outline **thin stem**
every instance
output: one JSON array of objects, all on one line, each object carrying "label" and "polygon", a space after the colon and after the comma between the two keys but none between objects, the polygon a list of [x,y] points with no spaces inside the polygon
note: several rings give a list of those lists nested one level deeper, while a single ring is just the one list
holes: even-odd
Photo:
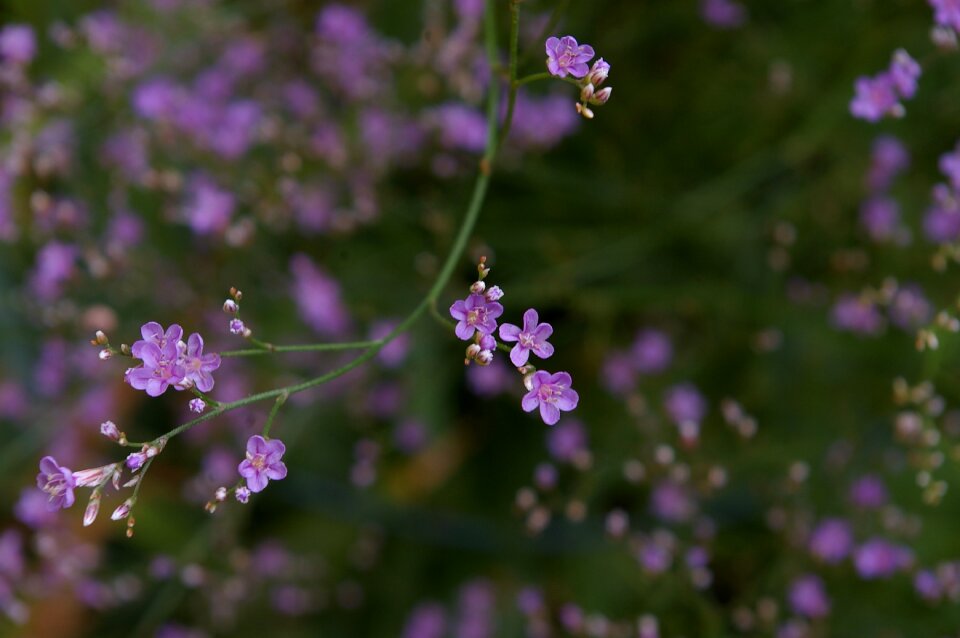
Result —
[{"label": "thin stem", "polygon": [[289,395],[290,394],[284,393],[278,396],[268,416],[263,429],[263,437],[268,438],[270,431],[280,407],[285,403]]},{"label": "thin stem", "polygon": [[517,92],[519,87],[517,83],[517,66],[520,16],[520,0],[510,0],[511,26],[510,34],[509,83],[508,104],[504,121],[498,139],[498,145],[502,143],[508,134],[511,127],[515,108]]},{"label": "thin stem", "polygon": [[337,351],[368,348],[374,345],[379,344],[381,340],[352,342],[292,345],[273,346],[268,349],[248,349],[220,352],[220,357],[230,357],[253,356],[277,353],[323,351]]},{"label": "thin stem", "polygon": [[515,80],[514,83],[517,87],[533,82],[546,79],[550,79],[554,77],[551,73],[547,72],[541,72],[525,76],[525,77]]},{"label": "thin stem", "polygon": [[192,387],[191,390],[193,394],[205,402],[212,407],[217,407],[221,403],[213,399],[203,392],[199,390],[195,387]]},{"label": "thin stem", "polygon": [[[341,376],[370,360],[395,338],[406,331],[436,302],[451,278],[474,230],[487,193],[493,165],[502,136],[498,134],[497,117],[500,94],[498,82],[491,81],[487,97],[487,136],[485,150],[480,162],[479,170],[464,218],[440,272],[426,295],[404,320],[399,323],[391,332],[380,340],[369,342],[363,353],[345,364],[327,373],[300,383],[255,394],[233,402],[223,403],[206,414],[180,425],[159,438],[169,439],[203,422],[214,418],[226,412],[264,400],[295,394],[317,386]],[[496,65],[498,53],[494,4],[492,0],[487,0],[485,14],[485,48],[491,68]],[[275,346],[268,352],[348,349],[344,344],[317,344],[309,347],[295,346]],[[264,353],[267,351],[234,351],[220,356],[244,356]],[[517,46],[511,45],[511,68],[515,74]],[[350,347],[364,347],[351,343]]]}]

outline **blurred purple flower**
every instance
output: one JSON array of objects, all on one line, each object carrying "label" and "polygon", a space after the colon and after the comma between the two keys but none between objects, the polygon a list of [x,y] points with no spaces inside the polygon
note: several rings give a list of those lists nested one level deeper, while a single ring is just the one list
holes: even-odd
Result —
[{"label": "blurred purple flower", "polygon": [[826,593],[823,581],[818,576],[811,574],[806,574],[792,581],[789,590],[788,599],[793,612],[811,619],[822,618],[830,613],[830,601]]},{"label": "blurred purple flower", "polygon": [[701,0],[700,11],[703,20],[708,24],[715,27],[723,29],[729,29],[738,27],[744,24],[747,19],[747,12],[744,6],[738,2],[731,0]]},{"label": "blurred purple flower", "polygon": [[908,151],[901,141],[892,135],[881,135],[876,138],[872,147],[871,164],[867,178],[867,188],[874,192],[884,191],[889,188],[893,179],[900,173],[910,166],[910,156]]},{"label": "blurred purple flower", "polygon": [[915,284],[907,284],[900,287],[891,302],[889,309],[891,320],[894,324],[904,330],[913,331],[927,324],[933,315],[933,307],[919,286]]},{"label": "blurred purple flower", "polygon": [[313,263],[307,255],[298,252],[290,259],[290,269],[293,276],[293,285],[292,294],[302,318],[317,333],[327,336],[338,336],[344,333],[348,325],[348,317],[341,300],[339,286],[335,280]]},{"label": "blurred purple flower", "polygon": [[911,550],[905,547],[896,545],[882,538],[873,538],[856,548],[854,555],[854,565],[860,577],[866,580],[889,577],[898,571],[912,565],[913,557]]},{"label": "blurred purple flower", "polygon": [[884,324],[882,316],[876,306],[871,302],[858,295],[850,293],[845,293],[838,298],[832,309],[833,324],[840,329],[867,335],[873,335],[879,333],[883,328]]},{"label": "blurred purple flower", "polygon": [[667,389],[664,396],[664,408],[669,418],[677,425],[690,422],[695,423],[701,422],[707,412],[707,403],[703,396],[692,383],[681,383]]},{"label": "blurred purple flower", "polygon": [[895,238],[900,226],[900,208],[898,203],[891,198],[883,196],[868,198],[860,207],[860,220],[870,239],[876,242],[883,242],[890,241]]},{"label": "blurred purple flower", "polygon": [[894,84],[889,74],[884,73],[875,77],[861,76],[855,81],[855,96],[849,106],[850,112],[853,116],[871,122],[877,122],[885,116],[895,112],[899,106],[899,103]]},{"label": "blurred purple flower", "polygon": [[823,520],[812,532],[809,542],[809,550],[812,555],[828,564],[835,564],[840,562],[850,554],[854,542],[852,530],[850,524],[840,518],[829,518]]},{"label": "blurred purple flower", "polygon": [[9,24],[0,29],[0,61],[21,65],[29,64],[36,55],[37,46],[35,33],[30,25],[22,24]]},{"label": "blurred purple flower", "polygon": [[579,454],[587,449],[587,432],[583,424],[578,420],[571,418],[547,431],[546,440],[548,452],[553,458],[559,461],[571,461]]}]

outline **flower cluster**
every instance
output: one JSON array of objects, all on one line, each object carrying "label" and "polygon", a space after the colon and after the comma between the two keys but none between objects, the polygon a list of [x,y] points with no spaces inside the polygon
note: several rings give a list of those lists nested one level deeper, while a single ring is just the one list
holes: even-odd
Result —
[{"label": "flower cluster", "polygon": [[952,243],[960,239],[960,198],[958,194],[960,190],[960,141],[953,152],[942,154],[939,161],[940,170],[947,180],[933,186],[932,193],[932,203],[925,214],[923,225],[926,238],[933,243],[942,244]]},{"label": "flower cluster", "polygon": [[191,334],[185,343],[182,339],[183,329],[175,323],[165,330],[159,323],[149,322],[141,327],[142,339],[135,342],[130,348],[130,353],[133,358],[141,360],[142,365],[126,369],[124,380],[137,390],[145,390],[149,396],[156,397],[164,394],[171,385],[177,390],[197,389],[202,392],[209,392],[215,386],[212,372],[220,368],[221,360],[219,354],[204,354],[204,340],[198,333]]},{"label": "flower cluster", "polygon": [[918,80],[921,74],[921,66],[905,50],[899,49],[893,54],[889,69],[872,77],[862,76],[855,81],[855,96],[849,106],[850,112],[853,116],[870,122],[876,122],[887,116],[902,117],[906,111],[900,101],[910,99],[916,94]]},{"label": "flower cluster", "polygon": [[[549,425],[557,424],[561,411],[572,411],[578,404],[579,396],[572,388],[572,377],[566,372],[551,373],[538,370],[528,363],[531,353],[542,359],[552,357],[555,348],[546,340],[553,334],[553,327],[548,323],[540,323],[537,311],[531,308],[524,313],[522,327],[507,322],[499,327],[500,338],[505,342],[515,343],[509,354],[511,362],[523,376],[527,394],[522,398],[521,406],[525,412],[532,412],[539,407],[541,418]],[[503,306],[497,301],[504,296],[498,285],[487,288],[484,280],[489,273],[484,256],[478,265],[478,280],[472,284],[466,299],[456,301],[450,308],[451,317],[458,320],[454,333],[462,340],[473,341],[466,351],[465,365],[475,360],[480,366],[488,366],[493,360],[496,348],[508,349],[505,344],[498,344],[494,334],[497,330],[497,320],[504,312]]]},{"label": "flower cluster", "polygon": [[893,242],[898,245],[906,245],[910,240],[909,230],[902,225],[899,203],[890,196],[889,192],[895,178],[910,165],[910,154],[899,139],[889,135],[877,137],[873,145],[870,169],[865,180],[868,194],[860,209],[860,221],[872,241],[879,243]]},{"label": "flower cluster", "polygon": [[596,53],[590,45],[580,45],[573,36],[565,36],[561,38],[551,37],[546,40],[545,45],[547,56],[546,64],[550,74],[558,78],[573,77],[581,90],[580,100],[576,105],[577,112],[587,119],[592,119],[594,115],[590,106],[602,106],[608,101],[612,92],[612,87],[600,88],[609,75],[610,65],[602,58],[597,59],[592,66],[587,65]]}]

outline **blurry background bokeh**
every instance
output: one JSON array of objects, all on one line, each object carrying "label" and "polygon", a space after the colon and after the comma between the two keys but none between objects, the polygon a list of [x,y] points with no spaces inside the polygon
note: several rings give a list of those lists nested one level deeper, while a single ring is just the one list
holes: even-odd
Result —
[{"label": "blurry background bokeh", "polygon": [[[134,440],[147,440],[190,418],[184,392],[152,399],[123,383],[124,361],[101,362],[89,340],[101,328],[117,343],[131,343],[148,320],[201,332],[210,351],[244,348],[220,308],[231,285],[244,291],[243,318],[259,337],[280,344],[380,337],[419,302],[434,279],[464,212],[484,139],[483,97],[491,75],[483,50],[483,0],[328,3],[287,0],[2,0],[0,12],[0,635],[17,637],[398,636],[421,638],[519,636],[704,637],[956,636],[960,623],[960,495],[955,492],[960,444],[960,358],[950,326],[959,291],[950,245],[960,234],[960,211],[930,201],[940,159],[960,136],[960,57],[931,43],[932,9],[921,0],[791,0],[737,4],[721,0],[523,1],[520,74],[543,72],[543,35],[575,35],[611,64],[612,99],[589,122],[576,116],[576,89],[559,81],[525,86],[477,231],[440,307],[462,298],[485,254],[511,323],[532,307],[555,328],[549,369],[570,371],[581,402],[553,428],[519,409],[523,386],[503,355],[490,368],[463,367],[463,342],[428,316],[374,362],[327,385],[290,398],[273,430],[286,444],[289,475],[243,505],[228,501],[211,516],[202,507],[218,486],[233,484],[246,439],[262,427],[270,403],[231,412],[170,442],[143,484],[133,539],[105,513],[89,528],[81,525],[83,503],[51,515],[34,483],[38,459],[49,453],[76,470],[122,459],[125,451],[99,435],[99,423],[111,419]],[[212,396],[226,401],[316,375],[348,359],[336,352],[224,359]],[[856,77],[881,71],[901,46],[922,63],[923,77],[904,118],[869,124],[848,113]],[[506,43],[508,1],[496,0],[500,45]]]}]

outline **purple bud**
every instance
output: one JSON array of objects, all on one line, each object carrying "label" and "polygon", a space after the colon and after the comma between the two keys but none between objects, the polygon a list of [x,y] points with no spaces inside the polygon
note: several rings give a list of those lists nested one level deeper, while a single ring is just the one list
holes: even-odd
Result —
[{"label": "purple bud", "polygon": [[198,414],[202,413],[206,409],[206,405],[205,401],[199,398],[194,398],[188,404],[190,411]]},{"label": "purple bud", "polygon": [[235,314],[238,312],[239,308],[238,304],[232,299],[227,299],[223,305],[223,311],[228,314]]},{"label": "purple bud", "polygon": [[236,489],[235,496],[236,500],[242,504],[248,503],[251,492],[247,487],[241,486]]},{"label": "purple bud", "polygon": [[482,350],[492,350],[496,349],[496,342],[495,338],[491,335],[483,335],[479,341],[479,345]]},{"label": "purple bud", "polygon": [[236,335],[243,335],[246,329],[245,325],[243,321],[239,319],[232,319],[229,323],[229,328],[230,332]]},{"label": "purple bud", "polygon": [[109,439],[114,441],[118,441],[120,437],[120,432],[117,426],[111,421],[105,421],[100,426],[100,433]]},{"label": "purple bud", "polygon": [[599,91],[594,94],[590,100],[589,100],[591,104],[598,105],[604,105],[608,101],[610,96],[612,92],[612,87],[605,87]]},{"label": "purple bud", "polygon": [[123,503],[115,509],[110,518],[115,521],[123,519],[128,517],[132,509],[135,502],[133,498],[129,498]]},{"label": "purple bud", "polygon": [[477,281],[472,284],[470,288],[470,292],[474,294],[483,294],[487,285],[482,281]]},{"label": "purple bud", "polygon": [[129,454],[125,462],[126,466],[131,470],[136,471],[141,468],[147,459],[147,455],[142,452],[138,452]]},{"label": "purple bud", "polygon": [[500,287],[495,285],[490,288],[485,292],[485,296],[488,302],[493,302],[500,300],[504,295],[504,293]]}]

